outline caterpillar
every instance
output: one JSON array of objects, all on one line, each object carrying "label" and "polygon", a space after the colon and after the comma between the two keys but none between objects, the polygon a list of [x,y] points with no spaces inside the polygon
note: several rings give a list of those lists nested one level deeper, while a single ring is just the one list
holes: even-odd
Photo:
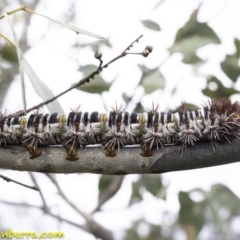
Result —
[{"label": "caterpillar", "polygon": [[182,156],[189,146],[193,146],[202,140],[209,141],[214,152],[215,152],[219,142],[230,143],[235,138],[240,138],[240,102],[232,102],[227,98],[221,99],[211,99],[203,105],[203,109],[187,110],[184,102],[179,106],[176,113],[166,113],[158,111],[159,106],[153,106],[143,113],[131,112],[133,113],[124,112],[122,104],[120,107],[115,106],[109,113],[90,112],[82,112],[79,107],[72,109],[68,116],[58,113],[48,114],[44,114],[37,109],[28,116],[13,116],[6,111],[0,114],[0,146],[3,147],[10,144],[22,144],[26,146],[29,152],[29,157],[32,159],[41,155],[40,146],[55,145],[63,145],[67,151],[66,160],[75,160],[79,159],[77,150],[88,145],[102,144],[106,156],[114,157],[121,148],[130,145],[138,144],[142,145],[142,150],[140,154],[147,157],[152,155],[155,148],[159,150],[167,145],[178,144]]}]

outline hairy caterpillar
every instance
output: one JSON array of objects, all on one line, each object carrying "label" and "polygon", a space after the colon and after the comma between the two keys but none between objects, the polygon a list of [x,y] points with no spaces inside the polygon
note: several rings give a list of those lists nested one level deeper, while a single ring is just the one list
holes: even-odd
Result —
[{"label": "hairy caterpillar", "polygon": [[203,111],[199,110],[188,111],[184,103],[181,104],[176,113],[170,113],[158,112],[158,106],[150,108],[146,113],[124,112],[122,106],[113,108],[109,114],[95,112],[82,112],[77,108],[69,113],[67,117],[65,115],[56,113],[50,114],[44,114],[37,110],[33,112],[30,116],[17,116],[13,117],[5,111],[4,113],[0,113],[0,145],[5,146],[8,144],[25,144],[32,159],[42,154],[38,146],[55,145],[63,145],[67,150],[67,160],[78,160],[77,149],[88,145],[97,144],[102,144],[105,151],[106,156],[114,157],[121,148],[127,145],[141,144],[143,148],[141,154],[143,156],[150,156],[153,154],[152,149],[159,149],[169,144],[180,144],[180,149],[182,155],[188,146],[194,146],[198,141],[203,140],[210,141],[214,152],[218,142],[226,142],[231,143],[232,138],[240,138],[240,103],[236,102],[232,103],[227,97],[219,100],[212,99],[203,105]]}]

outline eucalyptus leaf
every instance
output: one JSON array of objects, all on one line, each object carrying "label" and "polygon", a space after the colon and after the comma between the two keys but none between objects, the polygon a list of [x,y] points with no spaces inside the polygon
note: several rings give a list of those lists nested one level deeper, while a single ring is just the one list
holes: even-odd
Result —
[{"label": "eucalyptus leaf", "polygon": [[149,94],[155,91],[155,90],[162,89],[165,87],[165,80],[163,76],[157,68],[156,70],[152,71],[147,72],[149,73],[143,74],[141,81],[140,79],[140,84],[142,85],[144,89],[146,94]]},{"label": "eucalyptus leaf", "polygon": [[107,190],[111,183],[113,178],[113,176],[103,175],[100,178],[98,187],[99,191],[99,195],[98,199],[101,199],[103,193]]},{"label": "eucalyptus leaf", "polygon": [[139,113],[144,112],[144,109],[140,101],[135,108],[134,111]]},{"label": "eucalyptus leaf", "polygon": [[104,92],[105,91],[109,91],[110,87],[111,87],[111,83],[107,83],[101,76],[95,76],[95,78],[90,80],[90,82],[83,85],[79,87],[77,87],[77,89],[90,93],[100,94]]},{"label": "eucalyptus leaf", "polygon": [[159,0],[157,4],[155,5],[154,10],[158,8],[165,0]]},{"label": "eucalyptus leaf", "polygon": [[157,68],[151,69],[147,67],[146,66],[141,64],[137,64],[138,68],[142,71],[142,74],[147,74],[151,72],[153,72],[159,68]]},{"label": "eucalyptus leaf", "polygon": [[158,240],[158,236],[157,238],[152,238],[146,237],[148,238],[143,238],[142,236],[138,234],[138,230],[140,225],[143,221],[142,219],[140,220],[134,221],[129,229],[127,229],[124,239],[125,240]]},{"label": "eucalyptus leaf", "polygon": [[203,90],[202,89],[203,94],[211,98],[218,98],[229,97],[234,94],[240,93],[240,92],[236,90],[233,88],[228,88],[224,87],[221,81],[217,78],[213,76],[211,76],[208,80],[207,82],[208,84],[212,83],[216,83],[217,87],[217,89],[216,90],[212,90],[207,86],[208,87]]},{"label": "eucalyptus leaf", "polygon": [[0,83],[0,109],[1,107],[1,106],[6,95],[8,89],[11,83],[11,81],[3,81],[1,82]]},{"label": "eucalyptus leaf", "polygon": [[112,45],[109,40],[105,39],[107,40],[102,41],[104,40],[100,40],[90,43],[85,43],[77,44],[77,46],[82,48],[91,47],[92,50],[95,51],[99,50],[102,46],[105,46],[109,48],[112,48]]},{"label": "eucalyptus leaf", "polygon": [[41,14],[40,14],[29,9],[26,9],[26,11],[31,12],[33,14],[35,14],[45,18],[64,27],[77,33],[78,35],[79,33],[82,34],[87,35],[93,37],[101,39],[105,39],[105,38],[97,34],[87,31],[75,26],[69,24],[63,23],[59,21],[53,19],[45,15]]},{"label": "eucalyptus leaf", "polygon": [[150,20],[143,20],[141,21],[144,26],[152,30],[156,31],[160,31],[161,29],[159,25],[155,22]]},{"label": "eucalyptus leaf", "polygon": [[196,50],[199,48],[211,43],[219,44],[220,40],[216,33],[205,23],[201,23],[197,21],[197,18],[198,10],[195,10],[192,14],[188,22],[183,27],[178,30],[173,46],[168,49],[172,53],[178,52],[183,54],[184,56],[183,61],[191,64],[190,60],[193,59],[195,63],[197,59],[196,56]]},{"label": "eucalyptus leaf", "polygon": [[240,41],[236,39],[235,40],[236,53],[232,55],[227,55],[224,61],[221,62],[221,67],[225,74],[235,83],[240,75],[240,68],[238,62],[239,62],[240,52]]},{"label": "eucalyptus leaf", "polygon": [[[184,101],[184,102],[186,109],[191,110],[201,109],[201,106],[198,106],[194,104],[187,102]],[[180,104],[179,103],[179,107],[178,105],[175,109],[171,109],[171,112],[176,113],[174,112],[178,112]]]},{"label": "eucalyptus leaf", "polygon": [[188,238],[189,239],[197,239],[197,236],[200,231],[203,227],[205,222],[205,217],[204,212],[206,203],[204,201],[199,203],[194,202],[190,197],[188,192],[184,192],[180,191],[179,194],[180,211],[179,212],[179,222],[183,227],[185,231]]},{"label": "eucalyptus leaf", "polygon": [[141,178],[141,182],[142,186],[144,186],[147,191],[148,191],[156,197],[159,197],[165,199],[165,194],[162,194],[165,192],[166,194],[166,191],[160,191],[164,188],[165,188],[162,184],[162,183],[161,179],[159,175],[143,175]]},{"label": "eucalyptus leaf", "polygon": [[142,199],[142,194],[140,193],[141,183],[141,179],[140,179],[137,181],[132,183],[132,193],[129,201],[129,205],[130,205],[137,202],[141,201],[143,198]]},{"label": "eucalyptus leaf", "polygon": [[2,14],[4,15],[9,25],[14,38],[14,42],[16,49],[19,65],[20,78],[21,82],[22,99],[24,111],[26,111],[26,95],[25,88],[24,71],[24,64],[22,52],[19,46],[17,35],[12,22],[8,14],[6,13]]},{"label": "eucalyptus leaf", "polygon": [[16,49],[12,48],[14,47],[10,45],[5,45],[1,50],[0,52],[1,56],[3,59],[8,61],[9,62],[14,63],[18,63],[18,58],[17,54]]},{"label": "eucalyptus leaf", "polygon": [[213,203],[219,205],[222,209],[222,207],[226,207],[231,211],[231,215],[234,216],[239,214],[240,210],[240,199],[231,189],[226,186],[222,184],[216,184],[212,186],[211,191],[211,195],[210,199]]},{"label": "eucalyptus leaf", "polygon": [[83,72],[84,76],[86,76],[93,72],[94,71],[98,68],[97,66],[92,64],[87,64],[89,65],[84,65],[79,67],[78,71]]},{"label": "eucalyptus leaf", "polygon": [[[91,79],[89,83],[85,83],[85,84],[79,87],[76,88],[78,89],[89,93],[93,93],[100,94],[105,91],[109,91],[110,88],[112,83],[107,83],[101,76],[97,75],[95,75],[94,79]],[[89,65],[85,65],[80,67],[78,70],[82,72],[84,75],[84,77],[88,76],[91,73],[97,69],[97,66],[90,64]]]},{"label": "eucalyptus leaf", "polygon": [[133,183],[132,184],[132,193],[129,204],[135,203],[141,201],[143,198],[140,190],[143,188],[152,194],[156,197],[160,198],[165,199],[166,195],[166,188],[167,187],[163,186],[161,179],[159,175],[141,175],[139,180]]},{"label": "eucalyptus leaf", "polygon": [[[201,211],[208,213],[207,214],[212,217],[211,218],[211,219],[206,218],[205,220],[207,225],[208,222],[213,222],[217,229],[216,229],[221,235],[223,239],[233,239],[230,225],[232,221],[235,217],[239,215],[240,207],[240,200],[238,196],[229,188],[226,186],[222,184],[214,184],[209,192],[203,192],[205,191],[199,189],[195,189],[190,192],[192,192],[196,191],[202,193],[202,195],[206,197],[205,198],[202,202],[203,203],[204,201],[205,205],[205,209]],[[227,211],[227,216],[221,214],[222,209],[223,210]],[[227,220],[226,222],[226,216]]]},{"label": "eucalyptus leaf", "polygon": [[128,102],[130,98],[125,92],[122,94],[123,101],[124,100],[126,102]]},{"label": "eucalyptus leaf", "polygon": [[184,55],[183,59],[182,60],[183,63],[190,64],[195,64],[203,61],[201,60],[203,59],[199,58],[196,54],[193,54],[189,55]]},{"label": "eucalyptus leaf", "polygon": [[[54,94],[48,86],[41,80],[39,78],[34,71],[30,65],[27,61],[23,55],[24,63],[24,68],[34,89],[39,96],[40,96],[43,101],[45,101],[55,96]],[[61,106],[58,101],[59,100],[54,100],[54,101],[49,103],[46,105],[50,113],[57,112],[62,113],[64,112]]]}]

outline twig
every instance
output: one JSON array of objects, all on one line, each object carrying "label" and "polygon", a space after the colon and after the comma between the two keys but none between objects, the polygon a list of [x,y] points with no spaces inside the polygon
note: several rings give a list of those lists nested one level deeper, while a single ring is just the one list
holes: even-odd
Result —
[{"label": "twig", "polygon": [[29,174],[32,180],[39,190],[40,195],[43,203],[43,207],[44,209],[48,209],[45,199],[40,188],[39,187],[39,186],[35,178],[35,177],[32,172],[29,172]]},{"label": "twig", "polygon": [[58,191],[58,193],[65,201],[67,203],[78,213],[82,216],[84,217],[87,222],[90,221],[91,221],[91,216],[79,209],[74,203],[70,201],[61,188],[55,178],[55,177],[50,174],[46,174],[56,187]]},{"label": "twig", "polygon": [[[26,110],[26,114],[27,113],[35,109],[37,109],[53,101],[59,97],[65,94],[73,89],[78,87],[88,82],[92,79],[94,79],[95,75],[97,75],[111,64],[117,60],[121,58],[126,56],[128,54],[132,54],[127,52],[127,50],[128,50],[132,47],[134,43],[139,41],[139,39],[144,35],[140,35],[137,39],[132,42],[121,54],[111,60],[107,63],[102,66],[102,65],[101,61],[100,64],[98,68],[93,72],[86,77],[82,79],[78,82],[73,85],[69,88],[52,98],[47,100]],[[23,115],[25,111],[21,110],[20,111],[14,113],[12,116]]]},{"label": "twig", "polygon": [[124,179],[124,175],[120,176],[113,176],[112,179],[110,186],[107,189],[103,194],[101,198],[99,200],[98,206],[96,207],[92,213],[99,211],[104,204],[105,203],[116,194],[122,185],[123,179]]},{"label": "twig", "polygon": [[41,207],[34,205],[23,203],[8,202],[6,201],[0,200],[0,203],[8,205],[20,207],[24,207],[28,208],[28,207],[37,209],[41,210],[45,213],[59,220],[60,221],[62,221],[70,224],[74,226],[84,230],[87,231],[88,231],[86,227],[71,221],[61,217],[52,213],[48,210],[43,208],[44,207]]},{"label": "twig", "polygon": [[[25,10],[26,6],[24,5],[22,6],[20,6],[20,7],[8,12],[5,13],[9,15],[10,15],[19,11],[24,10]],[[0,19],[4,18],[6,16],[4,14],[0,16]]]},{"label": "twig", "polygon": [[50,174],[46,173],[46,174],[55,185],[58,190],[59,195],[64,199],[66,203],[67,203],[77,212],[82,216],[84,217],[87,223],[88,230],[87,231],[91,233],[97,238],[103,239],[106,240],[114,240],[114,238],[111,232],[106,229],[100,224],[93,220],[92,215],[86,213],[81,210],[72,202],[71,202],[62,190],[59,185],[55,178],[55,177]]},{"label": "twig", "polygon": [[47,209],[34,205],[23,203],[8,202],[6,201],[0,200],[0,203],[12,206],[29,207],[42,210],[45,213],[59,220],[70,224],[81,229],[87,231],[85,232],[91,233],[97,238],[99,238],[103,240],[114,240],[114,238],[111,232],[110,232],[101,226],[101,225],[94,221],[92,221],[91,226],[91,231],[88,230],[90,229],[86,226],[83,226],[81,225],[64,218],[59,216],[52,213]]},{"label": "twig", "polygon": [[1,178],[6,181],[9,182],[13,182],[24,187],[37,191],[39,191],[39,188],[36,186],[30,186],[19,182],[7,177],[0,174],[0,178]]},{"label": "twig", "polygon": [[131,47],[133,47],[134,43],[139,41],[140,38],[143,37],[143,34],[141,35],[128,46],[122,53],[123,54],[124,54],[129,50],[130,50]]}]

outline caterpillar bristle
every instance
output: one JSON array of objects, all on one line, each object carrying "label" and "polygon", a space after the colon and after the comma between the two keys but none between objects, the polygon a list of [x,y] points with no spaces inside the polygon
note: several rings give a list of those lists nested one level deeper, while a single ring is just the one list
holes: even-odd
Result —
[{"label": "caterpillar bristle", "polygon": [[114,113],[117,115],[123,110],[123,104],[120,104],[119,108],[117,105],[117,104],[116,102],[115,107],[111,107]]},{"label": "caterpillar bristle", "polygon": [[63,145],[67,151],[67,160],[75,160],[79,159],[77,152],[81,148],[91,144],[102,144],[106,155],[113,157],[126,145],[141,144],[143,148],[142,147],[141,156],[150,156],[154,153],[154,149],[159,150],[169,144],[180,145],[181,157],[187,151],[189,147],[194,147],[201,140],[209,141],[213,152],[216,152],[219,145],[218,143],[226,143],[230,144],[235,138],[240,139],[240,102],[231,102],[229,98],[222,99],[211,99],[203,104],[203,111],[197,109],[188,111],[186,103],[182,101],[176,113],[167,112],[169,113],[159,112],[159,105],[152,104],[146,113],[138,113],[134,112],[130,113],[123,111],[123,105],[112,107],[112,111],[108,114],[95,111],[91,113],[80,111],[80,104],[76,108],[72,108],[67,118],[64,114],[52,113],[54,114],[43,114],[38,108],[28,116],[17,116],[13,117],[6,110],[0,113],[0,145],[5,146],[9,144],[22,144],[26,146],[29,152],[29,158],[35,158],[41,155],[40,147],[50,145]]}]

